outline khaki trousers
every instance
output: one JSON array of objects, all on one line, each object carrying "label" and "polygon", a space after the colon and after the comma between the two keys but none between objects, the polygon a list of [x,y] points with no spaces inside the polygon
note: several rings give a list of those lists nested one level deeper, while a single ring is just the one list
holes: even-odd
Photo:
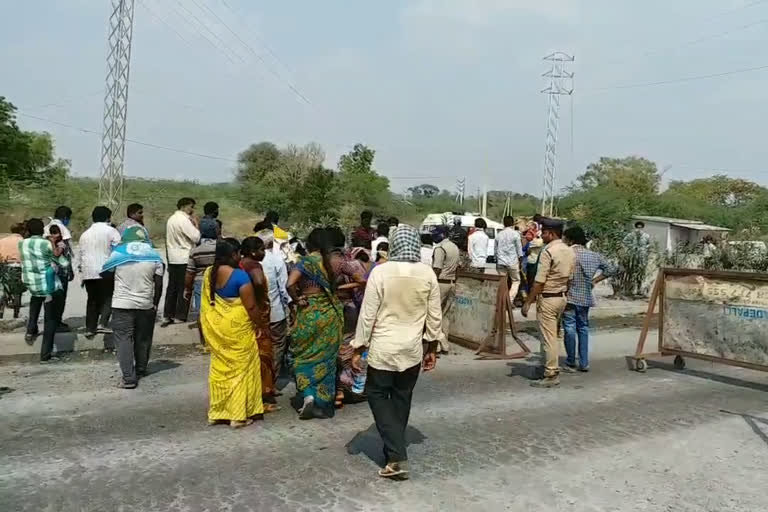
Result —
[{"label": "khaki trousers", "polygon": [[441,296],[442,322],[442,335],[438,341],[438,350],[442,352],[448,352],[450,347],[448,338],[450,327],[449,313],[453,305],[455,290],[455,284],[451,283],[439,283],[439,287]]},{"label": "khaki trousers", "polygon": [[540,296],[537,300],[537,317],[538,325],[541,335],[541,348],[545,359],[544,368],[544,377],[556,377],[559,373],[559,353],[560,345],[558,337],[558,328],[559,320],[565,310],[566,304],[566,297],[554,297],[544,298]]}]

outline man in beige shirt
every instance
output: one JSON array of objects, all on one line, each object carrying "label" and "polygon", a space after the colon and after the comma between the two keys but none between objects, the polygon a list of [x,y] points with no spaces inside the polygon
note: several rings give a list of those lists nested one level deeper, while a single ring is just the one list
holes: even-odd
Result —
[{"label": "man in beige shirt", "polygon": [[553,387],[559,385],[559,353],[560,341],[557,336],[559,320],[563,313],[567,302],[566,298],[569,282],[575,263],[574,253],[561,239],[564,222],[554,219],[542,218],[542,239],[546,244],[540,256],[534,285],[522,310],[523,316],[527,316],[532,304],[536,303],[537,320],[542,339],[541,344],[545,360],[543,378],[530,384],[535,387]]},{"label": "man in beige shirt", "polygon": [[184,295],[186,270],[191,249],[197,245],[201,237],[197,220],[194,216],[196,201],[191,198],[182,198],[177,203],[177,211],[168,219],[166,227],[166,242],[168,283],[166,287],[162,328],[170,325],[177,319],[184,323],[187,319],[189,304]]},{"label": "man in beige shirt", "polygon": [[420,235],[412,226],[401,224],[390,235],[390,249],[388,262],[375,267],[369,277],[354,339],[350,345],[357,350],[351,364],[359,368],[362,351],[368,350],[366,387],[368,402],[384,445],[384,453],[387,465],[378,472],[383,478],[408,479],[408,468],[405,435],[409,417],[413,390],[421,368],[428,372],[435,367],[437,343],[441,335],[441,318],[440,295],[437,279],[432,269],[420,261]]},{"label": "man in beige shirt", "polygon": [[454,302],[456,273],[460,262],[460,254],[458,246],[449,238],[449,231],[447,226],[440,226],[432,232],[433,239],[437,244],[434,249],[432,267],[438,279],[441,299],[442,323],[442,331],[439,343],[439,352],[448,354],[450,345],[448,339],[450,327],[449,314]]}]

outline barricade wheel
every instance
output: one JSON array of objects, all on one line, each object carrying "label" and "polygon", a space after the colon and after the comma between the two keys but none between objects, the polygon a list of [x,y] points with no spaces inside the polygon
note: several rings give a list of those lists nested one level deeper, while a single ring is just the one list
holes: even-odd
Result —
[{"label": "barricade wheel", "polygon": [[635,367],[636,371],[641,373],[645,373],[647,369],[647,363],[645,359],[637,359],[635,363]]},{"label": "barricade wheel", "polygon": [[685,369],[686,365],[685,361],[683,357],[679,355],[676,355],[674,359],[673,365],[676,370],[681,370]]}]

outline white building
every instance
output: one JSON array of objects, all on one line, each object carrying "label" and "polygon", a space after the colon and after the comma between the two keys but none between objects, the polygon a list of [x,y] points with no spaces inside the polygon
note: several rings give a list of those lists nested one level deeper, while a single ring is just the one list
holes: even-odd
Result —
[{"label": "white building", "polygon": [[700,221],[652,216],[633,216],[628,228],[633,229],[636,222],[641,220],[645,225],[645,231],[650,235],[652,244],[657,244],[660,251],[672,251],[677,248],[680,243],[698,244],[707,236],[712,237],[715,242],[725,238],[730,230],[726,228],[704,224]]}]

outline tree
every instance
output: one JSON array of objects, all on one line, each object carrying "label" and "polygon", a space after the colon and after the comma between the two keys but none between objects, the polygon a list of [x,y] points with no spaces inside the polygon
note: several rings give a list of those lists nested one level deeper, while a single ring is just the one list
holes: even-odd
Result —
[{"label": "tree", "polygon": [[375,155],[375,151],[362,144],[355,144],[352,150],[347,154],[341,156],[338,164],[341,195],[344,202],[359,207],[366,207],[381,208],[389,198],[389,180],[381,176],[372,168]]},{"label": "tree", "polygon": [[262,142],[252,145],[238,155],[238,165],[236,177],[237,181],[242,183],[257,182],[274,172],[280,164],[281,154],[280,150],[272,142]]},{"label": "tree", "polygon": [[753,182],[723,175],[716,175],[708,178],[698,179],[687,182],[677,181],[670,182],[669,192],[676,193],[706,202],[710,204],[725,207],[736,207],[743,206],[768,193],[767,189]]},{"label": "tree", "polygon": [[588,191],[597,187],[612,187],[624,192],[643,195],[654,195],[658,193],[661,177],[658,172],[656,164],[644,158],[634,156],[623,158],[613,158],[601,157],[599,161],[588,166],[586,172],[577,178],[577,185],[574,190]]},{"label": "tree", "polygon": [[343,173],[360,174],[369,174],[373,172],[372,167],[375,155],[375,151],[362,144],[357,143],[349,153],[341,156],[338,165],[339,171]]},{"label": "tree", "polygon": [[50,134],[24,131],[20,129],[16,122],[16,107],[4,98],[0,96],[0,193],[4,198],[8,198],[12,189],[32,185],[46,185],[56,178],[67,175],[70,166],[69,161],[55,158],[55,148],[53,140]]},{"label": "tree", "polygon": [[415,197],[430,198],[435,196],[440,193],[439,188],[433,185],[429,184],[423,184],[408,188],[408,192]]}]

